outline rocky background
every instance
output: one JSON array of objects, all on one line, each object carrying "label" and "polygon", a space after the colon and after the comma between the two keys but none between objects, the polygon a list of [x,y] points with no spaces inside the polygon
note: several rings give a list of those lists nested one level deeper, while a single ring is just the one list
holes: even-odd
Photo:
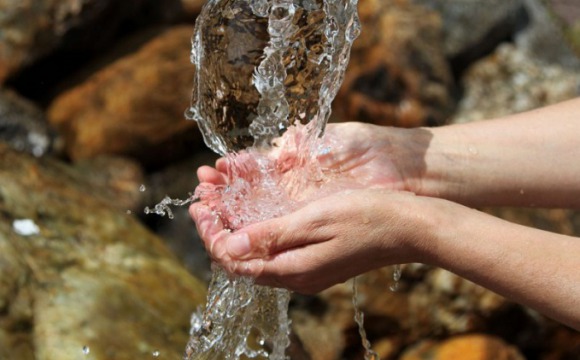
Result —
[{"label": "rocky background", "polygon": [[[195,170],[201,164],[212,164],[216,157],[206,150],[195,123],[184,120],[183,111],[188,106],[194,68],[189,64],[190,36],[203,0],[63,0],[0,0],[0,360],[136,359],[141,358],[180,359],[187,340],[190,314],[204,303],[209,264],[185,209],[175,209],[175,220],[143,215],[143,207],[154,205],[166,195],[183,198],[196,187]],[[334,110],[333,121],[353,120],[407,127],[476,121],[540,107],[580,95],[580,3],[576,0],[359,0],[363,32],[355,44],[349,69]],[[384,269],[361,277],[361,303],[366,315],[367,333],[382,359],[580,359],[580,334],[448,272],[420,265],[405,266],[397,293],[389,290],[393,269]],[[362,359],[362,349],[353,316],[350,285],[345,284],[311,297],[295,295],[291,308],[294,330],[291,359]],[[500,209],[484,209],[507,220],[567,234],[580,235],[580,213],[566,210]]]}]

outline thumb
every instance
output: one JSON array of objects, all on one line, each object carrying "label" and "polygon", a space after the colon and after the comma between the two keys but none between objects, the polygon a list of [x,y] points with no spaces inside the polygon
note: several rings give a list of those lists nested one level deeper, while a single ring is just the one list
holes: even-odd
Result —
[{"label": "thumb", "polygon": [[288,215],[250,225],[235,232],[228,236],[226,246],[228,254],[232,259],[245,260],[256,258],[265,258],[290,249],[304,245],[312,241],[308,236],[309,230],[313,230],[299,213],[300,211]]}]

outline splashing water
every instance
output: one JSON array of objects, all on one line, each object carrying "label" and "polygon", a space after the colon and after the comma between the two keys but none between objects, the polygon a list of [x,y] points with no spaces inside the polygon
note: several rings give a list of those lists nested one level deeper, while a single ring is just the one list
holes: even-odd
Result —
[{"label": "splashing water", "polygon": [[372,350],[371,344],[367,337],[366,331],[364,327],[364,314],[360,309],[358,305],[358,298],[357,277],[352,278],[352,288],[353,296],[352,301],[355,314],[354,319],[358,326],[360,336],[362,340],[362,344],[365,351],[364,358],[366,360],[378,360],[379,358],[378,354]]},{"label": "splashing water", "polygon": [[[194,196],[184,201],[167,198],[148,212],[171,215],[170,205],[182,205],[197,199],[210,206],[228,229],[235,230],[256,222],[287,214],[331,190],[325,188],[329,175],[318,165],[317,156],[329,150],[327,144],[321,147],[321,136],[330,113],[330,105],[342,82],[352,44],[360,30],[356,8],[357,0],[209,0],[198,18],[192,42],[192,61],[196,68],[192,104],[185,115],[197,121],[207,146],[228,159],[228,186],[199,185]],[[286,290],[259,286],[249,277],[233,277],[214,264],[206,309],[192,316],[191,338],[186,350],[185,359],[228,359],[253,358],[286,359],[285,350],[289,343],[290,322],[287,315],[290,293]]]}]

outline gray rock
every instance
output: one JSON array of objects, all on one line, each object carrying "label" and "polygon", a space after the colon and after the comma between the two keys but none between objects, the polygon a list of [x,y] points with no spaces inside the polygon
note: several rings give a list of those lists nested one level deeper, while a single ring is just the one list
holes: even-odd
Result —
[{"label": "gray rock", "polygon": [[559,23],[551,7],[547,6],[543,0],[523,0],[526,9],[530,17],[530,23],[524,30],[517,34],[515,40],[518,48],[524,50],[534,59],[543,61],[552,64],[556,64],[572,70],[580,71],[580,60],[569,44],[563,29],[564,25]]},{"label": "gray rock", "polygon": [[163,358],[180,359],[188,339],[189,315],[205,300],[205,287],[184,269],[157,237],[144,228],[133,216],[116,209],[98,187],[85,179],[91,175],[49,158],[38,159],[0,144],[0,273],[0,359],[77,360],[84,357],[83,348],[90,352],[90,360],[150,358],[157,350]]},{"label": "gray rock", "polygon": [[522,20],[522,12],[523,0],[472,0],[468,1],[462,0],[412,0],[415,2],[429,7],[438,11],[441,15],[444,23],[445,51],[449,57],[454,57],[469,51],[476,51],[487,43],[493,43],[514,33],[518,25]]},{"label": "gray rock", "polygon": [[39,157],[50,151],[53,141],[53,136],[52,136],[42,111],[29,101],[25,100],[14,92],[0,89],[0,141],[5,142],[15,149],[20,151],[24,151]]},{"label": "gray rock", "polygon": [[540,107],[570,99],[579,95],[580,79],[580,72],[568,69],[556,64],[548,65],[529,56],[526,51],[518,49],[512,44],[504,44],[497,49],[495,53],[481,60],[468,69],[463,78],[462,82],[465,92],[464,97],[460,100],[457,111],[451,122],[460,123],[499,117]]}]

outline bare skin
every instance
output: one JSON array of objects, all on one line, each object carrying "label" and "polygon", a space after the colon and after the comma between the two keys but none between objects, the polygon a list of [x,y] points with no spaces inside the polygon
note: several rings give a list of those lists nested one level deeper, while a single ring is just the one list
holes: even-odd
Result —
[{"label": "bare skin", "polygon": [[[339,193],[316,201],[289,215],[245,227],[230,234],[204,205],[194,203],[190,212],[212,257],[232,272],[254,276],[259,283],[286,288],[303,293],[314,293],[368,270],[399,263],[420,262],[442,267],[516,301],[531,307],[576,329],[580,329],[580,239],[515,225],[464,206],[506,205],[580,208],[580,153],[577,137],[580,132],[580,100],[574,100],[548,108],[497,120],[431,129],[404,130],[357,124],[330,125],[329,131],[341,133],[347,144],[326,165],[336,167],[350,176],[372,176],[368,188]],[[221,160],[215,168],[201,167],[197,175],[203,183],[222,184],[226,181],[225,164]]]}]

